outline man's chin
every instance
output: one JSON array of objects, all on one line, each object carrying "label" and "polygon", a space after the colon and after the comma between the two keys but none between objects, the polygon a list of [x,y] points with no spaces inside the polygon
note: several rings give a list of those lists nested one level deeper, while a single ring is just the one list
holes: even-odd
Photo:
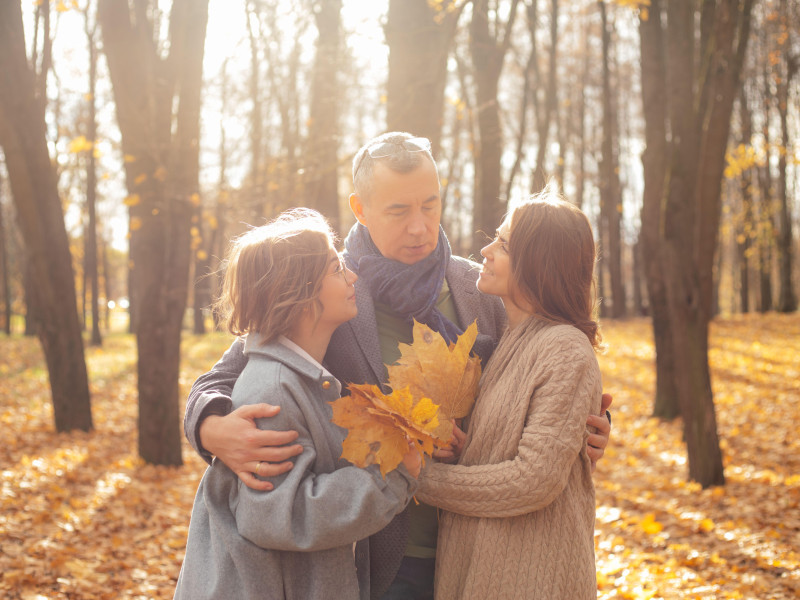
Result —
[{"label": "man's chin", "polygon": [[413,264],[427,258],[432,252],[430,245],[423,245],[418,247],[406,247],[401,251],[400,256],[397,260],[406,264]]}]

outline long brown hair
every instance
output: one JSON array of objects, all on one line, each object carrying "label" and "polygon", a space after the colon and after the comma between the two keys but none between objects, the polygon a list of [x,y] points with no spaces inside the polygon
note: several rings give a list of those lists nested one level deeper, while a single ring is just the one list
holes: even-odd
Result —
[{"label": "long brown hair", "polygon": [[551,182],[540,192],[516,208],[511,214],[509,244],[509,252],[512,275],[515,286],[512,296],[517,293],[532,307],[535,314],[548,321],[573,325],[586,334],[593,347],[600,349],[601,339],[598,324],[594,319],[595,304],[593,275],[596,253],[591,225],[583,212],[562,197],[556,184]]},{"label": "long brown hair", "polygon": [[318,297],[329,263],[329,252],[336,236],[322,215],[310,209],[294,209],[285,212],[268,224],[253,229],[233,240],[228,256],[221,296],[216,305],[229,331],[235,335],[243,335],[249,332],[258,332],[266,343],[291,330],[304,311],[310,310],[315,320],[322,311]]}]

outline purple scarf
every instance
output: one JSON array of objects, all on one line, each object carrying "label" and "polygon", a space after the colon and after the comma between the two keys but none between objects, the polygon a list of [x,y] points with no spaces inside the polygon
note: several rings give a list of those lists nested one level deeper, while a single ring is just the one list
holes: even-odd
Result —
[{"label": "purple scarf", "polygon": [[347,265],[368,287],[373,299],[387,305],[411,324],[413,319],[425,324],[441,334],[448,343],[455,342],[464,331],[442,314],[436,306],[445,276],[446,269],[451,257],[451,249],[443,229],[439,227],[438,243],[435,250],[427,257],[416,263],[409,265],[384,257],[375,245],[366,227],[357,222],[346,237],[344,256]]}]

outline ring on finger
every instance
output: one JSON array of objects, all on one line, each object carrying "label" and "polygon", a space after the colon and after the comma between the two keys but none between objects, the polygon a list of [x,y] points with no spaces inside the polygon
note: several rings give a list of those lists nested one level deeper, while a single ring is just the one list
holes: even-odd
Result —
[{"label": "ring on finger", "polygon": [[260,469],[263,461],[258,461],[255,471],[255,474],[259,476],[260,476]]}]

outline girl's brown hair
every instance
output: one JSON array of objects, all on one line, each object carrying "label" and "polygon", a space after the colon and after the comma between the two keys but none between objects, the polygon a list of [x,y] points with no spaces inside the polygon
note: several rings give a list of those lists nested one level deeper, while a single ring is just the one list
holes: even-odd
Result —
[{"label": "girl's brown hair", "polygon": [[512,212],[510,221],[509,252],[512,276],[516,289],[512,292],[520,294],[525,301],[531,305],[536,315],[549,321],[573,325],[586,334],[593,347],[600,349],[601,339],[598,324],[593,318],[595,305],[593,279],[593,272],[596,259],[595,246],[591,226],[585,213],[562,197],[556,184],[551,182],[540,192]]},{"label": "girl's brown hair", "polygon": [[233,240],[227,258],[222,293],[216,305],[229,331],[235,335],[258,332],[264,344],[289,332],[305,310],[310,310],[316,320],[322,308],[318,298],[323,279],[328,269],[331,248],[336,236],[322,215],[310,209],[294,209],[285,212],[267,224],[253,229]]}]

